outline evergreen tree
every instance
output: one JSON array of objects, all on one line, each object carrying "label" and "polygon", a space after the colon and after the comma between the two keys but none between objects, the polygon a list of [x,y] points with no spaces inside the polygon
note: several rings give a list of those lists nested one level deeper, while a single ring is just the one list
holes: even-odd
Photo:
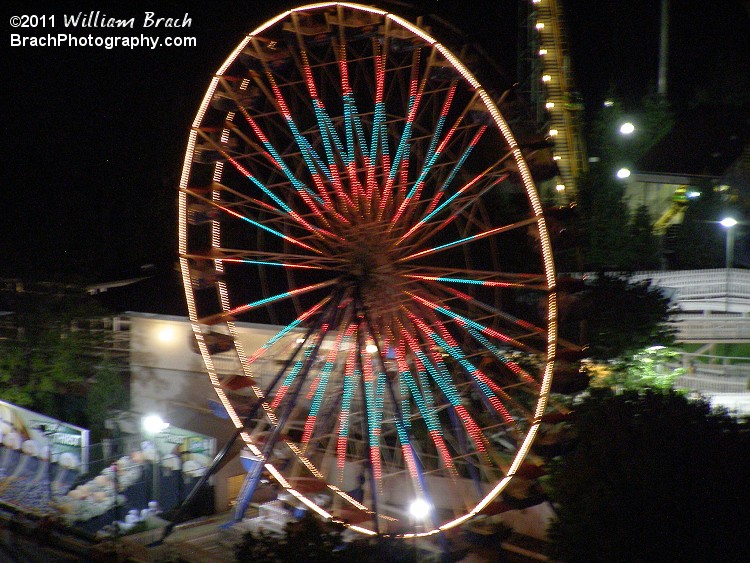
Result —
[{"label": "evergreen tree", "polygon": [[640,206],[632,216],[629,227],[629,238],[628,243],[629,265],[628,269],[632,271],[639,271],[659,269],[661,264],[659,239],[653,233],[651,217],[646,206]]},{"label": "evergreen tree", "polygon": [[548,531],[554,546],[553,556],[556,560],[578,562],[684,561],[750,561],[750,544],[747,540],[747,524],[750,520],[750,466],[747,462],[747,453],[750,449],[750,432],[747,425],[725,414],[712,412],[707,402],[690,400],[672,391],[627,391],[620,394],[605,389],[595,390],[576,407],[572,423],[578,435],[577,446],[553,467],[549,483],[558,518]]}]

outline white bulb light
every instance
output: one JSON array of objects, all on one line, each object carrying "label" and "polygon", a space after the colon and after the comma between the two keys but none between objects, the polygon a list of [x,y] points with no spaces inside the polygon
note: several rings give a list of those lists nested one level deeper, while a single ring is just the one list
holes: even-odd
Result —
[{"label": "white bulb light", "polygon": [[430,512],[431,508],[429,504],[425,500],[421,499],[417,499],[411,503],[409,510],[410,514],[417,519],[424,519]]},{"label": "white bulb light", "polygon": [[159,330],[158,334],[158,338],[161,342],[165,343],[173,341],[175,336],[175,330],[171,327],[164,327]]},{"label": "white bulb light", "polygon": [[161,417],[157,415],[149,415],[144,417],[142,421],[142,426],[144,431],[150,434],[155,434],[160,432],[169,427],[169,423],[163,421]]}]

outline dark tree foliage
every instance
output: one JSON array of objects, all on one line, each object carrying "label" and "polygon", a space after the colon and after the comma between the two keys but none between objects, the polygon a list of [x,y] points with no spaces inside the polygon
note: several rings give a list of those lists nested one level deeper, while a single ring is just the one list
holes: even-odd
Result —
[{"label": "dark tree foliage", "polygon": [[249,532],[244,535],[242,541],[235,547],[235,555],[237,563],[250,562],[273,562],[277,563],[303,561],[314,562],[343,561],[338,550],[342,545],[342,536],[343,528],[322,522],[309,512],[301,520],[289,522],[286,526],[285,534],[281,536],[262,530],[258,532]]},{"label": "dark tree foliage", "polygon": [[566,315],[561,315],[561,333],[566,337],[576,340],[586,348],[586,355],[597,360],[608,360],[632,354],[653,345],[667,345],[674,341],[674,328],[669,324],[670,310],[669,300],[658,287],[652,286],[650,281],[632,283],[628,277],[606,273],[601,273],[586,283],[582,290],[572,296],[573,302],[562,308]]},{"label": "dark tree foliage", "polygon": [[264,562],[275,563],[320,562],[339,561],[343,562],[406,563],[415,560],[414,545],[402,539],[382,537],[368,538],[345,544],[342,538],[344,526],[322,521],[310,513],[306,513],[300,520],[289,522],[286,526],[284,535],[280,536],[264,531],[246,533],[234,551],[237,563]]},{"label": "dark tree foliage", "polygon": [[629,227],[629,269],[635,271],[655,270],[660,268],[661,264],[659,239],[653,234],[651,218],[647,206],[640,206],[632,216]]},{"label": "dark tree foliage", "polygon": [[102,340],[101,335],[87,330],[87,322],[106,314],[82,289],[50,287],[6,295],[7,307],[13,311],[4,327],[0,340],[0,398],[67,422],[91,428],[96,439],[110,408],[122,408],[127,405],[128,396],[127,387],[118,365],[99,350]]},{"label": "dark tree foliage", "polygon": [[592,390],[592,394],[577,407],[573,422],[579,438],[576,447],[553,466],[550,480],[551,496],[557,508],[557,519],[549,529],[556,559],[564,561],[589,562],[681,561],[730,562],[750,561],[750,548],[747,526],[750,521],[750,467],[747,456],[750,451],[750,428],[726,414],[712,411],[705,401],[694,401],[674,392],[628,391],[618,395],[610,390]]},{"label": "dark tree foliage", "polygon": [[623,199],[623,186],[612,178],[608,168],[598,166],[592,168],[590,172],[579,179],[577,201],[579,213],[579,223],[581,250],[583,261],[583,268],[587,270],[628,270],[628,238],[622,235],[628,231],[629,214]]}]

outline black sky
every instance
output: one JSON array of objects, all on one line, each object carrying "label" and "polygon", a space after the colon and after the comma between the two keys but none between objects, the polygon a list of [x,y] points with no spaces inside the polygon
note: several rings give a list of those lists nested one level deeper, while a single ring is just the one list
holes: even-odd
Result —
[{"label": "black sky", "polygon": [[[197,106],[213,72],[245,34],[271,16],[297,3],[250,0],[204,2],[157,0],[110,4],[77,0],[55,3],[29,1],[4,3],[6,36],[2,60],[5,101],[3,127],[3,186],[0,190],[0,277],[107,279],[132,271],[149,262],[168,268],[175,259],[175,215],[176,187],[185,140]],[[658,2],[654,0],[578,0],[568,2],[568,22],[576,80],[587,101],[598,101],[612,85],[627,99],[639,99],[655,81],[658,37]],[[736,0],[671,0],[674,15],[671,95],[682,105],[695,97],[709,83],[716,85],[728,72],[750,76],[750,26],[747,13]],[[98,10],[116,18],[136,18],[135,34],[188,35],[197,37],[198,47],[133,49],[10,47],[10,33],[42,36],[43,29],[12,29],[9,16],[26,14],[57,15],[57,32],[62,32],[61,15]],[[425,0],[418,3],[418,10],[435,13],[467,32],[471,39],[479,42],[508,74],[515,74],[517,0]],[[141,28],[144,11],[155,11],[158,16],[181,18],[188,13],[193,23],[189,29],[153,31]],[[397,13],[407,10],[404,3],[392,2],[379,5]],[[107,30],[92,30],[97,35],[107,35]]]}]

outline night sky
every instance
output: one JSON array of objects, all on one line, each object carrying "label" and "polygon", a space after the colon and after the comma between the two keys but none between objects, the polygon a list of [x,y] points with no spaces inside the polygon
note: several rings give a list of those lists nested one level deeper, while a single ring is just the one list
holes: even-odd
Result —
[{"label": "night sky", "polygon": [[[212,73],[247,32],[294,3],[251,0],[226,2],[136,1],[103,8],[104,3],[75,0],[55,4],[30,1],[4,3],[6,35],[3,57],[4,115],[3,185],[0,189],[0,276],[93,281],[133,275],[143,263],[169,269],[176,260],[176,187],[189,126]],[[659,9],[657,0],[578,0],[569,3],[568,22],[576,81],[587,102],[598,103],[612,86],[627,100],[638,100],[656,81]],[[674,13],[670,95],[679,107],[698,97],[709,100],[750,73],[750,24],[739,0],[671,0]],[[433,12],[467,32],[512,76],[515,72],[515,47],[518,33],[516,0],[428,0],[417,3],[425,13]],[[95,35],[129,35],[196,36],[198,47],[144,48],[11,47],[11,32],[34,36],[70,31],[62,26],[63,15],[87,14],[92,9],[116,18],[135,18],[135,29],[125,31],[99,29],[85,30]],[[55,30],[11,28],[11,15],[56,15]],[[144,11],[155,11],[157,17],[192,18],[189,29],[143,29]],[[404,3],[376,3],[381,7],[408,15]]]}]

